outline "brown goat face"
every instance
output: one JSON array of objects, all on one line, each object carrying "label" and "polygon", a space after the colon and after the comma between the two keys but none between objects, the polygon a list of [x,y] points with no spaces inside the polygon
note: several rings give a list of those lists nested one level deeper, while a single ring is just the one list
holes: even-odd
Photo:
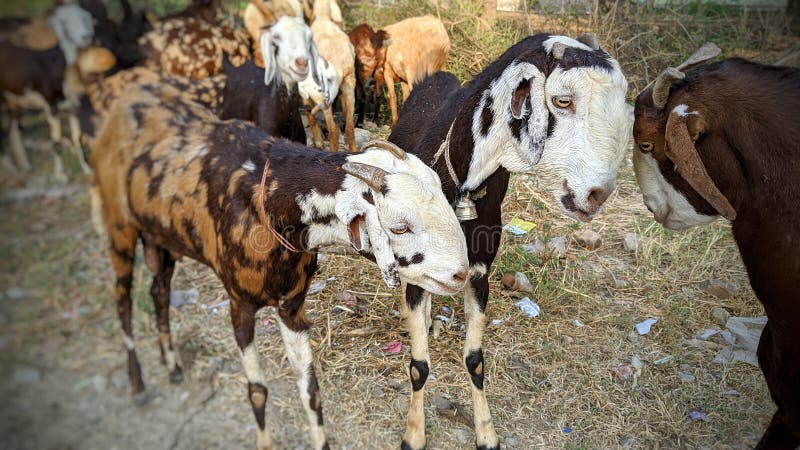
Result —
[{"label": "brown goat face", "polygon": [[664,110],[652,106],[651,90],[647,89],[637,99],[633,132],[635,143],[633,161],[637,180],[643,195],[644,202],[659,223],[670,229],[681,230],[691,227],[711,223],[716,217],[718,211],[707,202],[679,172],[671,157],[675,157],[669,146],[667,135],[667,125],[671,116],[685,119],[685,128],[693,148],[705,130],[706,123],[701,112],[693,110],[688,106],[691,102],[687,95],[674,95]]}]

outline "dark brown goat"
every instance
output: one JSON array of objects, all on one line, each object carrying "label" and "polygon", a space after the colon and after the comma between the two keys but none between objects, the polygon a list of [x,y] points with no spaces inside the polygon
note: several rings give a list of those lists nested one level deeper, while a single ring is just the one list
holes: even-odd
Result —
[{"label": "dark brown goat", "polygon": [[368,80],[373,79],[373,92],[372,99],[376,114],[379,109],[379,100],[382,95],[382,87],[384,83],[383,75],[387,49],[386,44],[389,38],[388,33],[383,30],[376,31],[367,24],[361,24],[354,28],[348,35],[355,50],[356,89],[358,106],[357,111],[357,125],[363,123],[366,108],[367,98],[366,88]]},{"label": "dark brown goat", "polygon": [[797,289],[800,284],[800,215],[797,204],[800,193],[800,125],[800,70],[759,64],[741,59],[730,59],[684,72],[674,69],[666,70],[653,87],[640,94],[636,101],[634,135],[638,148],[633,155],[636,173],[646,204],[658,221],[668,228],[681,229],[711,222],[719,214],[732,220],[732,230],[753,289],[764,307],[768,318],[758,346],[758,360],[777,410],[757,447],[761,449],[794,449],[800,446],[800,296]]}]

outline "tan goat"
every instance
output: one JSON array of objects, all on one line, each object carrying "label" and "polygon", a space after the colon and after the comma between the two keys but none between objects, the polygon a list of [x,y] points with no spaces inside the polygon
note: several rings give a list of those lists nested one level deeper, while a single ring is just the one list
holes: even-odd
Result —
[{"label": "tan goat", "polygon": [[445,69],[450,46],[450,41],[444,26],[440,20],[431,16],[409,18],[383,28],[389,35],[390,42],[387,49],[383,75],[388,91],[388,99],[391,112],[392,126],[396,124],[398,120],[397,101],[394,86],[394,80],[400,81],[403,94],[403,101],[407,100],[412,88],[413,83],[431,74]]}]

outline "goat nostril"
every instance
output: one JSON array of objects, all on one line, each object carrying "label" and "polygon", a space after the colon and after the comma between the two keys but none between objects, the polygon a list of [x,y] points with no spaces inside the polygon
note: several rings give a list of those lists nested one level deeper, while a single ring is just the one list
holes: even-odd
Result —
[{"label": "goat nostril", "polygon": [[462,271],[457,272],[453,275],[453,279],[460,283],[462,283],[466,281],[468,274],[469,273],[465,270],[460,270]]},{"label": "goat nostril", "polygon": [[295,64],[300,68],[302,69],[307,68],[308,64],[308,59],[306,58],[296,58],[295,60]]}]

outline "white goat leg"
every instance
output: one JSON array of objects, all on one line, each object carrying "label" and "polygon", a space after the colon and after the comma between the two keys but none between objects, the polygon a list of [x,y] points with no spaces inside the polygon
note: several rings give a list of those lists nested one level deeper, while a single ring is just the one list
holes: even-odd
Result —
[{"label": "white goat leg", "polygon": [[464,290],[464,306],[466,318],[466,336],[463,354],[464,362],[471,379],[476,439],[476,446],[480,448],[495,449],[499,447],[498,439],[493,424],[484,389],[484,367],[482,345],[482,337],[484,332],[486,320],[485,313],[481,309],[473,287],[468,283]]},{"label": "white goat leg", "polygon": [[30,171],[31,166],[24,147],[19,128],[19,120],[13,117],[10,124],[9,137],[10,149],[11,155],[18,169],[25,171]]},{"label": "white goat leg", "polygon": [[324,422],[318,383],[313,365],[312,351],[306,331],[298,332],[290,330],[281,320],[279,325],[287,356],[298,379],[297,384],[301,400],[308,416],[312,440],[314,449],[324,449],[328,448],[327,440],[323,426]]},{"label": "white goat leg", "polygon": [[409,374],[412,385],[412,390],[407,421],[407,426],[403,441],[403,448],[418,449],[424,448],[426,443],[424,407],[424,387],[429,373],[430,361],[428,349],[428,322],[430,322],[430,310],[431,294],[416,286],[408,286],[406,290],[406,299],[408,303],[409,313],[407,320],[407,328],[409,332],[411,341],[411,362],[409,366]]}]

